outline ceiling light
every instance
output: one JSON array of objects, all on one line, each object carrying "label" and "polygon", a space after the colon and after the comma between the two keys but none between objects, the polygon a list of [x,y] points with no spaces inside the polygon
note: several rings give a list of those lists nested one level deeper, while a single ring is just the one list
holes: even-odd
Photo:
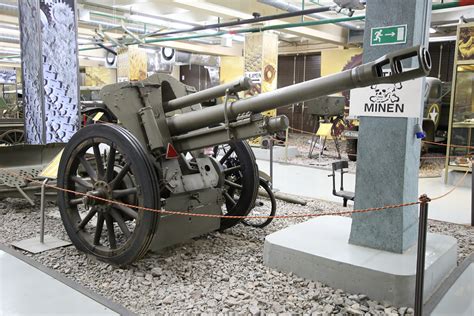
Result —
[{"label": "ceiling light", "polygon": [[163,26],[170,28],[182,30],[191,29],[192,27],[193,26],[187,24],[176,22],[172,22],[156,18],[147,17],[142,15],[137,14],[133,14],[129,16],[129,18],[135,21],[145,23],[158,25]]},{"label": "ceiling light", "polygon": [[88,21],[90,22],[106,26],[113,27],[119,27],[119,25],[117,24],[101,21],[93,20]]},{"label": "ceiling light", "polygon": [[99,61],[103,62],[104,61],[104,57],[87,56],[86,56],[79,56],[80,59],[90,60],[95,61]]},{"label": "ceiling light", "polygon": [[7,63],[20,63],[21,61],[21,59],[17,58],[0,58],[0,62]]},{"label": "ceiling light", "polygon": [[19,31],[18,29],[14,29],[10,28],[0,27],[0,33],[7,34],[15,35],[19,35]]},{"label": "ceiling light", "polygon": [[222,15],[235,18],[246,19],[251,19],[254,17],[250,14],[244,13],[244,12],[228,8],[224,6],[214,4],[203,1],[187,0],[174,0],[174,2],[204,10],[212,12],[216,12]]},{"label": "ceiling light", "polygon": [[0,3],[0,8],[4,7],[2,8],[14,9],[18,9],[18,6],[17,5],[13,5],[9,4]]},{"label": "ceiling light", "polygon": [[447,36],[431,37],[429,40],[429,42],[439,42],[450,41],[454,41],[456,40],[456,36],[452,35],[454,36]]},{"label": "ceiling light", "polygon": [[245,41],[245,37],[241,35],[234,35],[233,38],[234,40],[239,42],[243,42]]},{"label": "ceiling light", "polygon": [[429,29],[430,34],[433,34],[437,32],[437,30],[435,28],[431,27]]},{"label": "ceiling light", "polygon": [[20,53],[20,48],[10,47],[2,47],[4,48],[0,48],[0,53],[16,53],[16,54]]},{"label": "ceiling light", "polygon": [[4,40],[5,42],[5,40],[8,41],[19,41],[19,37],[7,36],[1,35],[0,33],[0,41]]},{"label": "ceiling light", "polygon": [[78,44],[94,44],[94,43],[91,38],[87,39],[88,38],[83,38],[79,37],[78,40]]},{"label": "ceiling light", "polygon": [[144,48],[144,52],[145,51],[148,53],[153,54],[157,53],[157,50],[152,48]]}]

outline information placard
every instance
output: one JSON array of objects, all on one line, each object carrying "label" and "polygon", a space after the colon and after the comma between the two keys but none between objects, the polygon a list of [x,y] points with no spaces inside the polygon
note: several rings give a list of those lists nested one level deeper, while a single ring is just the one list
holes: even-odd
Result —
[{"label": "information placard", "polygon": [[418,79],[406,81],[401,83],[391,84],[381,84],[352,90],[350,96],[350,116],[394,117],[419,117],[421,112],[421,108],[423,84],[423,77]]}]

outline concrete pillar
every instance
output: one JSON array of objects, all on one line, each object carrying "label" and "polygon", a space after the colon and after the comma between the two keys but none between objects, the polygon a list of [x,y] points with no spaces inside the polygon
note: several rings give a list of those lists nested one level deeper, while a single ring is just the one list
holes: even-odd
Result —
[{"label": "concrete pillar", "polygon": [[[244,70],[246,75],[255,78],[256,89],[248,92],[248,96],[271,91],[276,89],[277,85],[278,46],[278,34],[266,31],[268,32],[252,33],[245,35],[244,62]],[[272,110],[264,112],[265,115],[274,116],[276,115],[276,110]]]},{"label": "concrete pillar", "polygon": [[27,143],[40,144],[59,142],[66,142],[79,129],[79,102],[77,33],[76,4],[75,0],[64,0],[60,2],[43,0],[25,0],[19,2],[23,83],[23,91],[25,126],[26,139]]},{"label": "concrete pillar", "polygon": [[139,48],[138,45],[131,45],[126,47],[120,48],[117,51],[118,54],[117,59],[117,78],[118,82],[129,81],[136,81],[145,80],[147,77],[147,53],[144,48]]},{"label": "concrete pillar", "polygon": [[[245,92],[244,98],[270,91],[275,90],[277,86],[278,45],[278,35],[272,32],[266,31],[267,32],[252,33],[245,35],[244,60],[244,67],[245,75],[251,78],[255,85],[251,90]],[[253,145],[260,145],[262,138],[258,137],[250,140],[249,143]],[[276,116],[277,109],[264,112],[261,114],[268,116]]]},{"label": "concrete pillar", "polygon": [[[361,209],[416,201],[418,197],[418,180],[420,149],[420,140],[415,138],[415,126],[419,120],[411,118],[360,117],[360,123],[358,145],[358,158],[356,180],[356,190],[355,209]],[[431,15],[431,0],[369,0],[367,6],[363,61],[368,62],[395,50],[420,44],[428,45],[428,33]],[[352,225],[349,243],[397,253],[402,253],[416,243],[417,233],[417,206],[411,206],[383,211],[358,214],[353,215]],[[371,46],[371,28],[406,24],[407,28],[407,39],[405,44]],[[420,106],[420,115],[423,108],[421,100],[413,100],[412,106]],[[411,66],[408,62],[405,67]]]}]

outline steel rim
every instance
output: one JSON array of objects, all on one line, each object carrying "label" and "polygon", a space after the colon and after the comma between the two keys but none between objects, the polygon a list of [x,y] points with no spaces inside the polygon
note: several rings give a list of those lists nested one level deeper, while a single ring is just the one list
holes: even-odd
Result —
[{"label": "steel rim", "polygon": [[[111,127],[101,123],[99,128],[92,126],[83,129],[78,134],[71,150],[66,150],[61,163],[62,169],[58,178],[58,182],[69,191],[60,194],[60,210],[66,230],[76,246],[81,250],[90,252],[99,258],[116,264],[123,265],[132,262],[145,254],[153,236],[159,214],[134,209],[123,204],[151,207],[158,207],[154,193],[156,189],[155,177],[149,174],[151,170],[145,160],[146,156],[136,140],[131,139],[127,131],[117,127]],[[120,202],[118,204],[96,199],[94,197]],[[120,133],[121,142],[117,140],[117,131]],[[111,135],[107,135],[108,131],[112,131]]]},{"label": "steel rim", "polygon": [[[225,206],[222,211],[224,215],[240,216],[244,216],[248,214],[254,205],[256,197],[258,185],[258,170],[251,150],[247,143],[240,141],[236,141],[230,143],[221,145],[214,147],[214,156],[223,167],[224,177],[223,195],[225,199]],[[221,229],[225,229],[235,225],[242,220],[238,219],[224,218],[221,221]]]}]

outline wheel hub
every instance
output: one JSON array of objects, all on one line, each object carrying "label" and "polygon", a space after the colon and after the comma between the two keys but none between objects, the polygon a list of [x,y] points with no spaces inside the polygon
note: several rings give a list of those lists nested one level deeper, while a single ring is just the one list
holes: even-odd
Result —
[{"label": "wheel hub", "polygon": [[100,212],[107,212],[110,208],[110,203],[106,201],[102,200],[103,199],[111,200],[112,196],[112,189],[107,182],[103,181],[97,181],[93,186],[93,190],[87,192],[87,194],[84,198],[84,204],[86,207],[90,207],[94,206]]}]

